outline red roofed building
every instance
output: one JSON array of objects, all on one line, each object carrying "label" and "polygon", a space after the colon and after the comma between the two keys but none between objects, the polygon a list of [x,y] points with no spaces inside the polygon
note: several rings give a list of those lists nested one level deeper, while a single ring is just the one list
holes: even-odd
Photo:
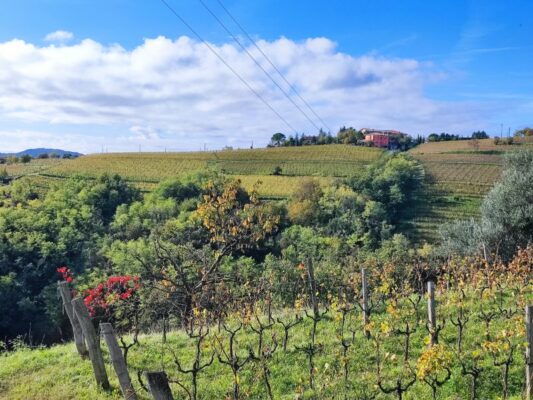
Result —
[{"label": "red roofed building", "polygon": [[392,143],[397,141],[390,139],[396,139],[405,134],[395,130],[380,130],[374,129],[362,128],[361,131],[365,137],[365,141],[372,144],[373,146],[383,148],[390,148]]}]

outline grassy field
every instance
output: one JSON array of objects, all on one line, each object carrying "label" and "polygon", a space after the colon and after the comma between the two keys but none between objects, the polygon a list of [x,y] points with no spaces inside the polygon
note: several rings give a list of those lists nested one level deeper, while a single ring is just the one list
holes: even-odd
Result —
[{"label": "grassy field", "polygon": [[[346,392],[349,399],[394,399],[394,395],[381,393],[377,385],[375,342],[365,338],[362,332],[360,319],[353,313],[348,316],[345,340],[353,337],[353,342],[344,359],[339,336],[339,319],[333,311],[319,323],[317,341],[321,349],[315,359],[315,390],[310,390],[308,384],[308,366],[305,352],[296,348],[303,347],[308,343],[311,323],[309,319],[291,330],[287,350],[278,347],[268,363],[274,399],[343,399]],[[12,400],[121,399],[117,378],[111,366],[105,343],[101,343],[112,388],[109,392],[97,390],[89,360],[80,360],[72,343],[32,350],[25,348],[10,353],[0,354],[0,399]],[[132,348],[129,354],[129,367],[134,385],[143,400],[150,398],[140,387],[137,377],[137,370],[166,371],[171,380],[178,380],[186,386],[190,386],[190,376],[178,372],[174,363],[173,353],[184,367],[193,363],[193,342],[182,330],[168,334],[167,343],[162,343],[160,333],[140,336],[140,346]],[[232,377],[231,370],[215,358],[214,363],[199,374],[199,396],[203,399],[231,399]],[[385,361],[382,373],[384,386],[395,385],[397,375],[407,380],[410,375],[403,362],[403,337],[383,338],[381,351]],[[478,399],[498,399],[501,392],[501,367],[494,366],[490,355],[482,353],[479,364],[483,369],[479,381]],[[250,360],[239,373],[242,399],[267,399],[262,379],[261,364]],[[470,378],[461,374],[460,365],[453,364],[451,379],[438,389],[438,399],[452,400],[469,398]],[[518,352],[510,369],[510,399],[519,399],[524,379],[524,359]],[[416,370],[417,361],[426,347],[427,330],[420,324],[411,338],[410,367]],[[237,352],[240,357],[246,357],[248,349],[257,347],[257,337],[248,326],[237,334]],[[465,348],[477,348],[474,342],[484,336],[482,323],[471,323],[466,331],[463,344]],[[419,379],[403,397],[408,400],[432,398],[430,388]],[[226,343],[227,337],[213,327],[211,335],[204,348],[204,361],[208,360],[217,343]],[[446,324],[441,334],[441,342],[452,351],[457,336],[456,329],[452,324]],[[265,336],[265,346],[271,346],[273,332],[279,338],[283,337],[283,329],[277,324]],[[175,398],[186,398],[185,392],[176,384],[171,384]],[[344,381],[344,360],[349,364],[349,382]],[[496,333],[505,326],[494,322],[493,327]],[[381,316],[377,314],[374,318],[378,327]],[[419,312],[424,313],[423,301]]]},{"label": "grassy field", "polygon": [[51,168],[56,167],[63,163],[65,160],[57,159],[36,159],[27,164],[22,163],[6,164],[0,165],[0,171],[6,170],[9,175],[13,177],[18,177],[43,173]]},{"label": "grassy field", "polygon": [[326,146],[294,147],[247,150],[231,150],[215,152],[161,153],[138,153],[98,154],[86,156],[64,163],[52,169],[50,173],[65,177],[74,173],[82,173],[90,175],[96,175],[103,172],[115,172],[131,180],[146,181],[158,181],[165,178],[180,176],[193,171],[211,169],[215,169],[230,175],[272,175],[274,168],[280,166],[283,176],[349,176],[353,170],[369,163],[379,157],[381,150],[375,149],[343,145]]},{"label": "grassy field", "polygon": [[512,145],[495,144],[494,139],[468,140],[437,142],[426,143],[411,150],[411,153],[416,154],[450,153],[499,153],[501,154],[512,149],[516,149],[523,145],[529,146],[533,145],[533,140],[530,138],[517,138]]}]

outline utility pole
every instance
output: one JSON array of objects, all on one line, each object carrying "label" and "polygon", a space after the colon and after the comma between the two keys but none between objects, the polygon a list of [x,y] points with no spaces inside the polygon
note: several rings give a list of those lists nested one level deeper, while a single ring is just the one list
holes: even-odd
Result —
[{"label": "utility pole", "polygon": [[500,139],[503,138],[503,123],[501,123],[501,126]]},{"label": "utility pole", "polygon": [[510,126],[508,129],[508,139],[510,136]]}]

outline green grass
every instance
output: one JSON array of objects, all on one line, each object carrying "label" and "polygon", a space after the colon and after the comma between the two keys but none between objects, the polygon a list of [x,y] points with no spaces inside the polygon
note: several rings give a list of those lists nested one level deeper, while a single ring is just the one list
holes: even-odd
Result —
[{"label": "green grass", "polygon": [[[359,317],[355,314],[350,315],[347,326],[355,332],[355,341],[348,353],[350,378],[346,390],[343,376],[343,368],[338,333],[339,321],[331,310],[319,324],[317,342],[324,347],[316,358],[315,391],[308,388],[308,367],[306,355],[295,347],[304,346],[309,340],[310,324],[309,320],[292,330],[287,353],[280,346],[268,362],[272,387],[276,399],[314,398],[323,399],[344,399],[343,395],[347,389],[348,398],[365,398],[364,395],[375,394],[377,399],[391,399],[395,396],[380,393],[376,385],[375,363],[376,351],[372,341],[363,336]],[[0,356],[0,399],[121,399],[117,380],[108,361],[109,357],[102,342],[108,374],[113,388],[109,393],[96,389],[89,360],[80,360],[72,343],[37,350],[21,349]],[[191,377],[178,374],[171,353],[175,353],[184,367],[190,366],[193,358],[193,342],[181,330],[170,333],[164,345],[159,334],[140,336],[141,346],[132,348],[129,357],[130,371],[134,384],[142,399],[150,398],[141,389],[136,377],[136,370],[165,370],[171,379],[189,385]],[[216,360],[200,376],[199,384],[201,399],[226,399],[231,392],[232,378],[230,369]],[[397,375],[402,368],[403,337],[393,336],[383,340],[382,354],[388,353],[388,360],[384,365],[383,376],[385,385],[394,384]],[[240,377],[242,399],[261,399],[266,398],[261,378],[261,369],[258,363],[250,362],[243,368]],[[483,363],[484,369],[480,382],[480,399],[497,399],[501,392],[500,368],[493,366],[491,358],[485,354]],[[451,400],[469,398],[469,380],[461,375],[459,366],[454,363],[451,380],[439,389],[437,398]],[[518,349],[511,369],[510,386],[511,399],[519,399],[524,377],[524,361]],[[413,367],[426,345],[427,332],[421,321],[412,337],[410,362]],[[238,334],[238,352],[240,356],[246,357],[248,347],[257,347],[257,337],[248,327]],[[464,347],[473,349],[473,341],[483,337],[483,326],[473,315],[466,331]],[[430,399],[430,390],[423,382],[417,381],[403,399]],[[452,350],[456,339],[456,328],[447,322],[440,336],[440,342]],[[216,341],[213,335],[218,335],[223,343],[228,339],[213,326],[208,346],[204,350],[206,359]],[[278,338],[282,337],[281,327],[276,324],[273,331],[266,334],[266,346],[272,345],[271,335],[275,331]],[[177,384],[171,384],[175,398],[185,398],[185,393]],[[497,321],[492,329],[497,332],[504,327],[504,321]],[[384,314],[376,315],[372,317],[378,327]],[[419,310],[424,315],[424,301]],[[346,338],[351,337],[349,330]]]},{"label": "green grass", "polygon": [[16,178],[18,177],[30,175],[37,175],[46,171],[61,164],[64,161],[60,159],[35,159],[28,163],[24,163],[4,164],[0,165],[0,171],[5,169],[9,175]]},{"label": "green grass", "polygon": [[469,140],[450,141],[438,142],[431,142],[420,145],[410,151],[414,154],[448,153],[459,152],[465,152],[484,153],[493,151],[500,152],[505,152],[525,146],[529,147],[533,145],[533,139],[529,137],[525,138],[515,139],[515,143],[511,145],[497,145],[494,143],[494,139],[483,139],[475,141]]}]

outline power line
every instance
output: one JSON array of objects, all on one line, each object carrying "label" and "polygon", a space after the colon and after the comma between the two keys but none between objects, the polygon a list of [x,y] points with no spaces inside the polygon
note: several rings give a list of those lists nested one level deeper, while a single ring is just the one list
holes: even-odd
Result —
[{"label": "power line", "polygon": [[287,98],[304,116],[318,131],[320,128],[308,115],[291,97],[276,81],[272,76],[257,60],[231,31],[223,22],[207,5],[203,0],[198,0],[203,6],[213,17],[222,27],[233,39],[239,46],[248,56],[263,72],[281,91]]},{"label": "power line", "polygon": [[296,89],[286,78],[283,74],[276,66],[272,61],[265,53],[257,43],[248,33],[244,28],[229,11],[224,5],[221,0],[216,0],[222,8],[239,28],[255,47],[263,56],[269,63],[282,79],[291,89],[321,123],[330,131],[331,130],[321,117],[320,117],[306,100],[300,94]]},{"label": "power line", "polygon": [[206,40],[204,40],[202,36],[176,12],[174,8],[169,5],[166,0],[160,0],[182,23],[202,42],[206,45],[209,49],[230,71],[257,97],[281,120],[288,126],[291,131],[297,132],[295,128],[268,103],[249,83],[233,68],[231,66]]}]

